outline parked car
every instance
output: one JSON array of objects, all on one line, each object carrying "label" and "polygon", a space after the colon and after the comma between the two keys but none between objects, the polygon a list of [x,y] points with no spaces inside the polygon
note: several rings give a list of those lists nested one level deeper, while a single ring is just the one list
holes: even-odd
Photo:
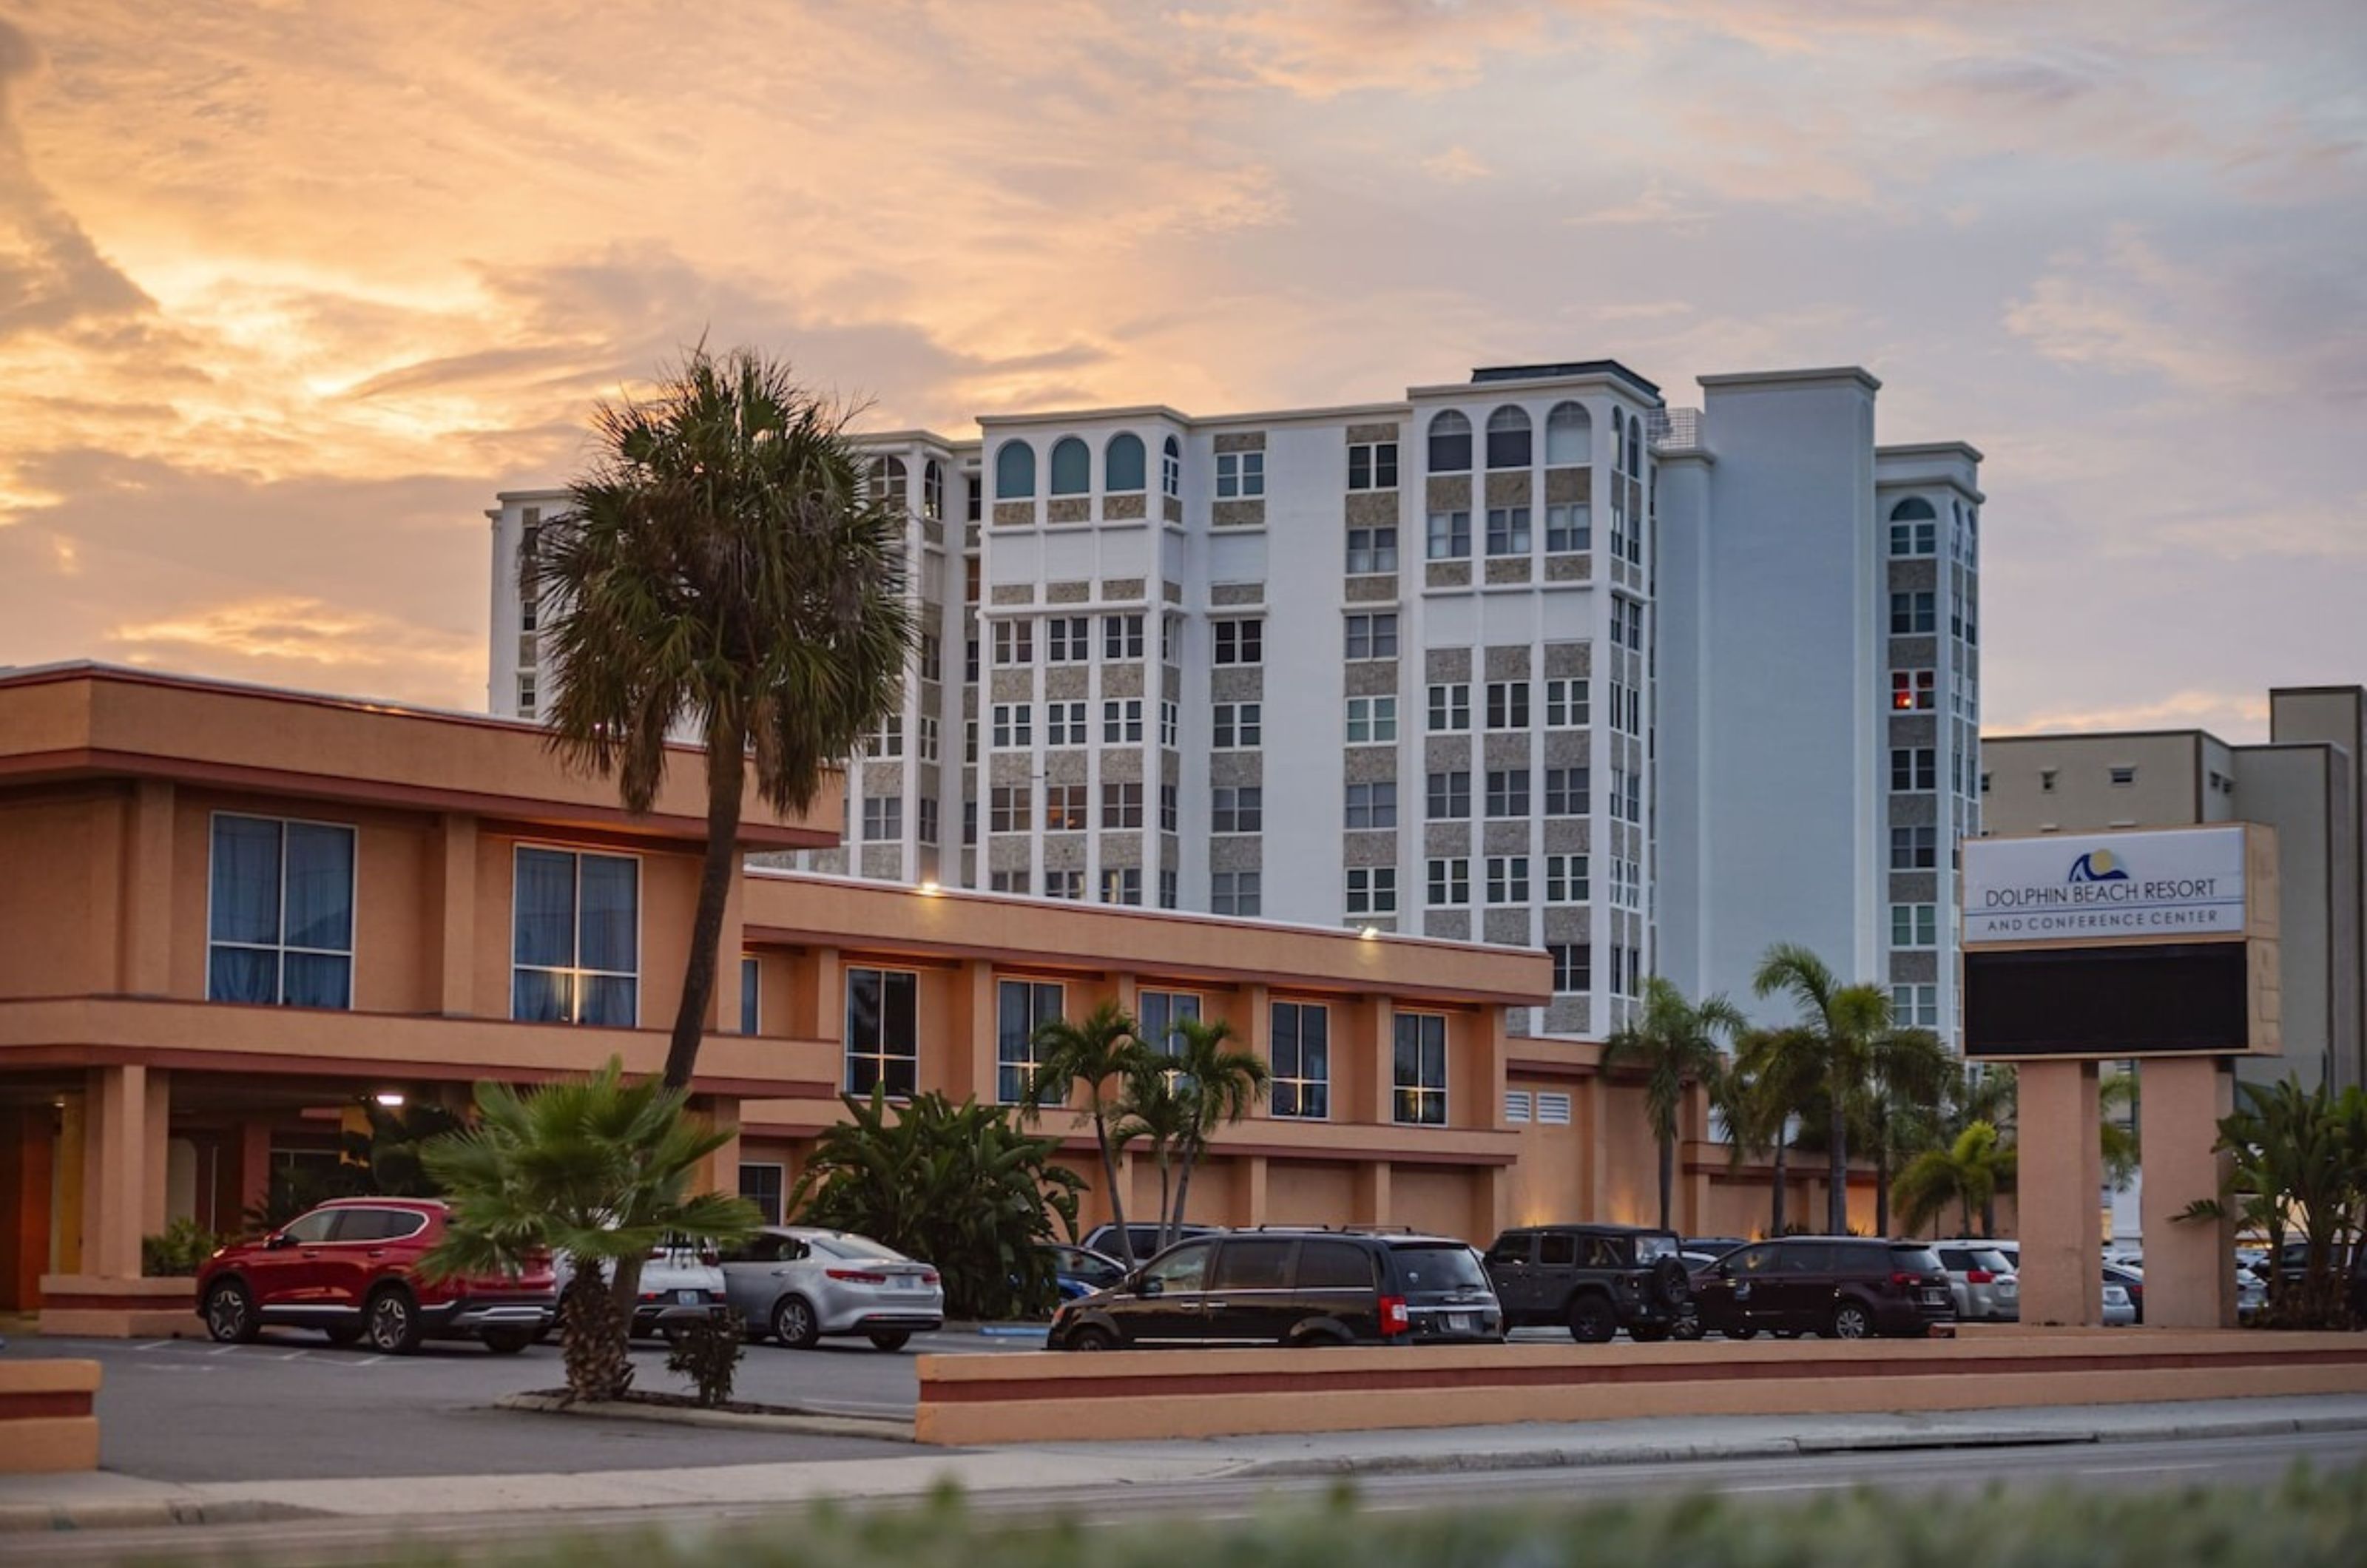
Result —
[{"label": "parked car", "polygon": [[[2349,1267],[2348,1303],[2353,1314],[2367,1315],[2367,1244],[2337,1239],[2331,1250],[2331,1265],[2338,1273]],[[2289,1239],[2272,1266],[2264,1256],[2255,1270],[2266,1284],[2279,1279],[2288,1290],[2301,1285],[2307,1264],[2307,1242]]]},{"label": "parked car", "polygon": [[1748,1244],[1746,1237],[1689,1237],[1682,1240],[1680,1246],[1684,1252],[1705,1254],[1712,1261]]},{"label": "parked car", "polygon": [[1704,1327],[1744,1339],[1761,1332],[1820,1333],[1843,1339],[1879,1335],[1921,1336],[1955,1316],[1950,1282],[1936,1253],[1925,1243],[1886,1241],[1852,1237],[1784,1237],[1752,1245],[1723,1258],[1696,1280],[1698,1311]]},{"label": "parked car", "polygon": [[2108,1264],[2125,1269],[2141,1270],[2144,1265],[2142,1249],[2132,1247],[2109,1248],[2104,1254],[2103,1261]]},{"label": "parked car", "polygon": [[1956,1315],[1960,1321],[2005,1322],[2019,1319],[2018,1279],[2010,1261],[1996,1248],[1969,1240],[1935,1242],[1933,1247],[1949,1277]]},{"label": "parked car", "polygon": [[791,1348],[810,1348],[823,1337],[865,1337],[880,1351],[900,1351],[915,1332],[933,1332],[944,1325],[944,1293],[938,1270],[872,1239],[850,1233],[812,1227],[774,1226],[724,1253],[720,1272],[729,1303],[742,1315],[753,1337],[770,1337]]},{"label": "parked car", "polygon": [[197,1280],[197,1311],[212,1338],[228,1343],[252,1341],[265,1325],[319,1328],[337,1346],[362,1343],[386,1354],[408,1354],[427,1337],[475,1337],[496,1354],[520,1351],[555,1319],[558,1284],[549,1262],[538,1263],[513,1278],[492,1276],[431,1280],[418,1271],[419,1259],[444,1235],[448,1213],[440,1200],[372,1199],[334,1200],[263,1237],[221,1247],[207,1261]]},{"label": "parked car", "polygon": [[1501,1310],[1476,1251],[1457,1239],[1422,1235],[1287,1230],[1272,1227],[1203,1236],[1180,1242],[1129,1273],[1114,1288],[1060,1305],[1047,1337],[1052,1349],[1081,1351],[1185,1346],[1395,1344],[1501,1341],[1504,1329]]},{"label": "parked car", "polygon": [[2126,1326],[2135,1325],[2139,1319],[2127,1289],[2117,1284],[2106,1283],[2101,1288],[2101,1321],[2103,1326]]},{"label": "parked car", "polygon": [[[634,1307],[628,1325],[630,1337],[671,1337],[683,1320],[720,1314],[725,1306],[724,1281],[715,1252],[693,1243],[678,1241],[654,1247],[641,1261]],[[554,1263],[558,1288],[563,1292],[573,1274],[573,1258],[561,1252]]]},{"label": "parked car", "polygon": [[1119,1260],[1078,1245],[1052,1244],[1044,1247],[1052,1258],[1057,1291],[1060,1301],[1074,1300],[1114,1286],[1124,1279],[1127,1271]]},{"label": "parked car", "polygon": [[[1130,1223],[1125,1228],[1132,1242],[1132,1255],[1137,1265],[1148,1260],[1161,1250],[1162,1226]],[[1081,1244],[1087,1249],[1115,1259],[1122,1259],[1126,1253],[1118,1235],[1119,1227],[1112,1224],[1103,1224],[1087,1234]],[[1196,1224],[1186,1224],[1180,1227],[1176,1239],[1181,1240],[1218,1234],[1223,1227]]]},{"label": "parked car", "polygon": [[2143,1303],[2143,1276],[2141,1269],[2107,1260],[2102,1267],[2102,1277],[2105,1286],[2120,1288],[2126,1294],[2131,1308],[2132,1323],[2140,1325],[2144,1322]]},{"label": "parked car", "polygon": [[2267,1307],[2268,1288],[2265,1280],[2248,1269],[2239,1268],[2236,1274],[2237,1316],[2239,1325],[2249,1325],[2265,1314]]},{"label": "parked car", "polygon": [[1637,1341],[1666,1340],[1691,1311],[1692,1275],[1682,1258],[1679,1240],[1672,1232],[1614,1224],[1551,1224],[1512,1228],[1500,1235],[1485,1255],[1485,1265],[1510,1326],[1567,1326],[1575,1341],[1605,1343],[1623,1326]]}]

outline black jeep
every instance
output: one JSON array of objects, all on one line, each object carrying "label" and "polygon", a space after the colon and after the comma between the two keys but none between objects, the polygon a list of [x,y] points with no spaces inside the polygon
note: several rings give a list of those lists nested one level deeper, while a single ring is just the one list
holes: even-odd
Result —
[{"label": "black jeep", "polygon": [[1483,1259],[1508,1326],[1567,1325],[1575,1340],[1584,1343],[1608,1342],[1622,1326],[1638,1342],[1659,1341],[1688,1331],[1694,1322],[1690,1277],[1673,1232],[1612,1224],[1555,1224],[1509,1229],[1498,1237]]}]

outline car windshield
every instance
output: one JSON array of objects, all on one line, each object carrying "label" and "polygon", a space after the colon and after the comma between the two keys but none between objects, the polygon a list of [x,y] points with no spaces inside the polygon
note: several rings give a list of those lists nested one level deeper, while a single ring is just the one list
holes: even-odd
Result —
[{"label": "car windshield", "polygon": [[1435,1243],[1395,1247],[1408,1291],[1440,1291],[1483,1288],[1487,1281],[1478,1253],[1459,1243]]},{"label": "car windshield", "polygon": [[1675,1256],[1680,1250],[1679,1243],[1673,1235],[1643,1234],[1635,1238],[1636,1258],[1638,1264],[1648,1264],[1663,1257]]},{"label": "car windshield", "polygon": [[1919,1245],[1895,1245],[1890,1248],[1891,1265],[1895,1270],[1925,1274],[1943,1272],[1938,1255],[1930,1247]]}]

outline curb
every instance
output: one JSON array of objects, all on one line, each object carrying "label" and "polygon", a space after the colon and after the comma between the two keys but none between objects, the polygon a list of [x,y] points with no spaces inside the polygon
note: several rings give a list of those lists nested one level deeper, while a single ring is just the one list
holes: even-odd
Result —
[{"label": "curb", "polygon": [[191,1499],[0,1506],[0,1539],[18,1535],[108,1529],[138,1529],[178,1526],[234,1525],[345,1517],[331,1511],[254,1499]]},{"label": "curb", "polygon": [[495,1399],[493,1408],[584,1417],[631,1420],[657,1424],[756,1431],[866,1438],[912,1444],[915,1441],[912,1424],[879,1418],[799,1412],[775,1415],[649,1404],[631,1402],[603,1403],[572,1402],[549,1393],[516,1393]]}]

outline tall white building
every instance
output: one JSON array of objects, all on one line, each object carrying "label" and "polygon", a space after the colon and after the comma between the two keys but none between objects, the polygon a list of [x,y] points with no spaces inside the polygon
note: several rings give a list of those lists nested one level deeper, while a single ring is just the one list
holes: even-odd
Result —
[{"label": "tall white building", "polygon": [[[811,868],[869,877],[1373,928],[1549,948],[1559,993],[1530,1028],[1592,1035],[1618,1027],[1648,973],[1744,999],[1756,959],[1773,941],[1805,941],[1848,976],[1886,978],[1906,1015],[1954,1033],[1952,848],[1976,811],[1976,453],[1963,445],[1876,447],[1874,378],[1854,368],[1704,378],[1704,408],[1666,410],[1658,388],[1614,360],[1492,368],[1371,405],[1199,418],[1155,406],[988,417],[971,443],[914,430],[866,436],[877,479],[907,502],[912,595],[926,631],[903,708],[849,770],[847,842]],[[493,510],[492,707],[530,716],[538,697],[538,637],[517,592],[519,556],[561,491],[504,491]]]}]

